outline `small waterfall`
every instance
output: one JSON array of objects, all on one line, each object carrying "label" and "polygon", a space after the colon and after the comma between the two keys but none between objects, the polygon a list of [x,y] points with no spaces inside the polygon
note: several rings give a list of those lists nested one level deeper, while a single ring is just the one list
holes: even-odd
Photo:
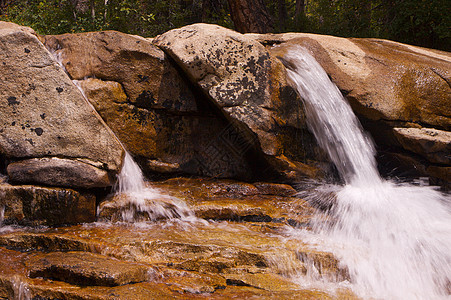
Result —
[{"label": "small waterfall", "polygon": [[[315,241],[319,238],[349,271],[352,286],[356,293],[364,298],[401,299],[449,299],[451,292],[451,203],[449,195],[445,195],[431,187],[405,184],[398,184],[381,179],[376,167],[373,143],[365,134],[349,105],[318,63],[304,48],[296,47],[287,53],[283,59],[289,62],[288,76],[291,83],[297,90],[305,103],[308,125],[322,148],[327,152],[337,168],[346,185],[329,187],[329,191],[335,193],[335,197],[330,197],[330,209],[328,213],[328,221],[320,220],[314,225],[315,237],[306,232],[296,232],[301,238]],[[323,185],[322,194],[327,194]]]},{"label": "small waterfall", "polygon": [[124,158],[124,163],[121,172],[118,176],[118,180],[114,188],[114,191],[119,194],[124,193],[130,193],[138,191],[141,191],[145,189],[145,184],[144,177],[141,170],[137,164],[132,158],[130,154],[127,152]]},{"label": "small waterfall", "polygon": [[5,210],[5,205],[1,205],[0,208],[0,226],[1,228],[3,223]]},{"label": "small waterfall", "polygon": [[30,290],[28,285],[21,277],[16,275],[12,278],[13,298],[15,300],[28,300],[32,299],[31,291]]},{"label": "small waterfall", "polygon": [[128,222],[134,222],[144,220],[150,220],[180,218],[186,220],[195,220],[194,214],[182,200],[163,194],[157,189],[146,186],[143,174],[136,162],[132,159],[131,155],[127,152],[124,159],[124,163],[121,171],[118,176],[118,180],[114,189],[115,194],[119,197],[125,197],[127,201],[121,210],[122,220]]},{"label": "small waterfall", "polygon": [[338,88],[332,83],[324,70],[311,55],[304,51],[300,50],[289,54],[283,58],[290,61],[291,65],[297,68],[293,70],[287,69],[290,81],[304,100],[307,122],[309,128],[315,136],[319,144],[328,154],[346,183],[361,184],[375,183],[381,180],[376,168],[375,149],[372,140],[364,133],[360,124],[347,101],[343,97]]},{"label": "small waterfall", "polygon": [[[121,197],[126,200],[122,202],[121,213],[121,220],[127,222],[133,223],[143,221],[152,221],[162,219],[167,219],[180,218],[186,220],[195,220],[194,214],[182,200],[163,194],[157,189],[146,186],[145,179],[141,169],[128,152],[126,152],[123,165],[113,190],[117,197]],[[74,85],[79,89],[84,98],[95,112],[95,109],[88,99],[81,86],[80,81],[73,80]],[[115,135],[111,130],[111,135]],[[121,143],[122,147],[125,148]]]},{"label": "small waterfall", "polygon": [[[186,220],[196,220],[194,214],[184,202],[174,197],[162,194],[159,190],[146,186],[145,179],[141,170],[130,154],[127,151],[124,159],[124,163],[113,191],[116,195],[125,199],[122,204],[121,213],[121,220],[128,222],[134,222],[151,220],[180,218]],[[88,99],[79,80],[72,80],[73,84],[77,87],[85,100],[91,107],[96,114],[97,111]],[[65,72],[69,75],[62,62],[61,52],[49,49],[55,60]],[[109,127],[105,124],[112,135],[119,141],[117,137]],[[125,148],[121,143],[122,147]]]}]

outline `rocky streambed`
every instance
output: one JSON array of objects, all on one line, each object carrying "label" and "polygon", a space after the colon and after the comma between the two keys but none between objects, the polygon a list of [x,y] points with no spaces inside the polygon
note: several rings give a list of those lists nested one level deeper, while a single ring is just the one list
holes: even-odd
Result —
[{"label": "rocky streambed", "polygon": [[[211,299],[356,299],[351,291],[339,284],[348,278],[346,269],[341,268],[338,260],[330,253],[316,250],[314,245],[304,244],[288,235],[289,228],[309,229],[309,223],[316,210],[304,200],[296,196],[296,191],[289,185],[259,182],[252,184],[229,180],[175,178],[151,184],[162,192],[185,201],[197,217],[189,220],[174,219],[133,223],[119,222],[100,222],[54,228],[31,228],[3,226],[0,230],[0,297],[7,299]],[[111,218],[117,211],[103,209],[102,219]],[[114,199],[107,199],[108,203],[120,202],[121,195]],[[325,279],[331,282],[328,286],[320,284]],[[154,204],[164,200],[153,199]]]},{"label": "rocky streambed", "polygon": [[[405,177],[450,188],[451,54],[383,40],[343,38],[300,33],[269,35],[242,34],[212,24],[195,24],[172,30],[152,39],[110,31],[41,37],[30,28],[0,21],[0,299],[129,299],[200,298],[352,299],[356,297],[348,288],[349,271],[328,251],[313,240],[309,243],[292,232],[310,232],[313,217],[322,219],[322,211],[330,208],[330,201],[321,201],[314,207],[297,194],[298,183],[319,180],[340,181],[326,153],[319,147],[307,125],[302,97],[289,84],[286,67],[293,67],[283,56],[297,47],[303,47],[312,54],[349,102],[354,112],[376,143],[380,168],[386,176]],[[126,150],[133,156],[157,192],[145,203],[135,203],[126,195],[115,196],[112,191],[125,167]]]}]

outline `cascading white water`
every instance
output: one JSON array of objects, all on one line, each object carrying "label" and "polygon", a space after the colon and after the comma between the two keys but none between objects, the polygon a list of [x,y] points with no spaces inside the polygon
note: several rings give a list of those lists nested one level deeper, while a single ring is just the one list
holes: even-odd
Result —
[{"label": "cascading white water", "polygon": [[[182,200],[163,194],[157,189],[146,186],[145,180],[141,170],[130,154],[127,151],[124,159],[124,163],[113,191],[118,195],[122,195],[126,197],[127,201],[122,210],[122,221],[135,222],[143,219],[150,220],[156,220],[162,218],[168,219],[175,218],[180,218],[186,220],[195,220],[194,214]],[[76,80],[71,80],[78,89],[87,103],[96,112],[95,108],[88,99],[81,85],[80,81]],[[61,53],[50,49],[55,60],[68,75],[69,75],[62,62]],[[110,132],[114,137],[115,135],[110,129]],[[126,148],[121,144],[124,149]]]},{"label": "cascading white water", "polygon": [[318,235],[314,238],[307,232],[296,232],[301,238],[321,239],[349,271],[353,288],[361,297],[373,297],[385,299],[442,299],[451,297],[451,203],[449,195],[445,195],[431,187],[398,184],[381,179],[376,167],[373,142],[364,134],[356,117],[336,86],[332,83],[323,69],[307,51],[300,47],[295,47],[283,57],[291,64],[288,73],[290,82],[304,100],[308,125],[322,148],[327,152],[337,168],[346,185],[331,188],[335,192],[329,213],[329,221],[319,220],[314,226],[314,230]]},{"label": "cascading white water", "polygon": [[119,195],[123,195],[127,197],[128,203],[124,207],[122,211],[122,218],[124,221],[133,222],[137,221],[140,215],[145,215],[146,219],[154,220],[162,218],[170,219],[173,218],[181,218],[187,220],[195,220],[194,214],[182,200],[163,194],[157,189],[146,186],[143,174],[136,162],[132,159],[131,155],[127,152],[124,159],[124,163],[118,178],[117,184],[114,188],[114,192]]},{"label": "cascading white water", "polygon": [[297,70],[288,70],[288,74],[292,84],[304,100],[307,121],[309,128],[315,136],[319,144],[328,154],[346,183],[356,184],[359,182],[363,184],[379,182],[381,180],[376,168],[375,153],[374,145],[369,137],[363,133],[361,126],[348,103],[342,96],[340,91],[330,80],[326,73],[311,55],[304,51],[300,50],[289,54],[285,58],[296,66]]}]

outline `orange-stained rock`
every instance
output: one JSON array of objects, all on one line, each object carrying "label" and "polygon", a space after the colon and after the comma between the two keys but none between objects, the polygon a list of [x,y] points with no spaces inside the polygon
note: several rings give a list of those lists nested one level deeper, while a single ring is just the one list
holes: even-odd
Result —
[{"label": "orange-stained rock", "polygon": [[[167,220],[156,220],[136,223],[110,222],[34,230],[0,228],[0,297],[15,298],[21,292],[33,297],[68,299],[110,299],[113,294],[120,299],[229,299],[233,298],[286,299],[357,299],[352,292],[341,287],[343,281],[349,280],[348,272],[331,253],[320,251],[287,233],[288,226],[301,227],[308,231],[308,223],[315,210],[303,200],[293,196],[293,189],[287,185],[259,182],[254,184],[228,180],[178,178],[152,184],[161,191],[183,199],[201,217],[203,211],[210,210],[212,221],[199,220],[183,221],[179,219]],[[303,280],[309,281],[312,273],[317,280],[328,280],[331,290],[307,289],[298,283]],[[221,219],[221,211],[229,210],[232,217]],[[258,219],[257,214],[265,218]]]},{"label": "orange-stained rock", "polygon": [[43,278],[61,281],[82,286],[116,286],[147,281],[148,277],[147,274],[149,267],[137,263],[125,262],[110,258],[100,255],[87,252],[53,252],[42,254],[30,255],[25,262],[29,270],[29,277],[34,278],[38,277]]},{"label": "orange-stained rock", "polygon": [[32,186],[26,185],[14,186],[3,182],[0,186],[0,209],[3,209],[1,223],[6,224],[15,224],[37,226],[41,225],[54,226],[87,222],[93,222],[96,218],[96,196],[87,192],[80,192],[70,189]]}]

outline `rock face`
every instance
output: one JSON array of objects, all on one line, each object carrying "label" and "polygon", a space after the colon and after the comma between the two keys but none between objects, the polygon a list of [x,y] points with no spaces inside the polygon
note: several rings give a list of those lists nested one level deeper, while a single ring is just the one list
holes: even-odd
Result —
[{"label": "rock face", "polygon": [[302,164],[302,151],[296,151],[296,145],[291,134],[293,130],[305,128],[302,106],[292,89],[287,86],[285,69],[281,63],[269,54],[261,44],[239,33],[215,25],[201,24],[196,24],[172,30],[156,38],[154,43],[168,53],[188,75],[191,81],[200,87],[204,93],[239,132],[244,137],[245,141],[263,153],[265,159],[278,171],[287,175],[297,175],[301,174],[314,176],[315,169]]},{"label": "rock face", "polygon": [[[246,111],[232,113],[233,107],[218,107],[217,103],[202,93],[188,81],[169,57],[149,40],[116,32],[100,32],[73,35],[47,36],[43,38],[47,47],[56,50],[71,77],[78,80],[89,99],[102,117],[141,165],[149,173],[185,173],[221,177],[250,178],[277,170],[286,173],[295,170],[314,175],[316,170],[301,163],[314,156],[314,151],[306,150],[299,144],[293,142],[293,135],[303,136],[305,140],[311,139],[304,126],[302,108],[295,98],[295,94],[284,82],[284,70],[280,63],[272,58],[260,44],[249,40],[248,45],[260,49],[252,52],[255,57],[247,56],[248,47],[244,44],[233,50],[230,44],[226,51],[234,51],[237,56],[243,56],[243,63],[250,59],[246,68],[260,71],[241,82],[239,77],[243,72],[235,74],[232,83],[223,86],[222,90],[214,92],[224,101],[243,102],[245,98],[253,98],[257,103],[243,106]],[[235,67],[233,61],[222,60],[219,56],[217,61],[210,60],[216,67],[224,63],[222,68],[243,70]],[[219,27],[221,33],[243,36]],[[198,65],[209,71],[213,66]],[[252,126],[252,130],[247,129],[246,121]],[[270,81],[263,77],[272,76]],[[270,75],[269,69],[276,70]],[[265,146],[259,147],[260,140]],[[256,88],[249,88],[256,83]],[[224,110],[230,110],[225,115]]]},{"label": "rock face", "polygon": [[62,253],[54,252],[52,253],[35,255],[25,262],[30,268],[30,277],[33,278],[39,277],[62,281],[83,286],[115,286],[146,281],[148,268],[144,266],[134,263],[118,261],[101,255],[89,253],[81,254],[78,252],[70,252]]},{"label": "rock face", "polygon": [[248,35],[265,44],[281,44],[273,49],[275,55],[283,55],[283,51],[296,51],[296,46],[301,46],[308,49],[313,54],[340,89],[346,96],[357,113],[367,119],[400,122],[411,122],[451,130],[451,109],[449,103],[451,92],[450,84],[451,78],[449,71],[451,67],[451,57],[449,53],[421,48],[385,40],[343,38],[310,34],[298,34],[264,35]]},{"label": "rock face", "polygon": [[95,221],[96,215],[96,197],[88,193],[81,193],[70,189],[50,188],[22,185],[24,186],[15,186],[4,183],[0,183],[0,211],[3,214],[1,219],[0,226],[3,224],[15,224],[31,226],[37,226],[41,225],[54,226]]},{"label": "rock face", "polygon": [[[0,152],[2,157],[9,162],[32,159],[48,158],[47,162],[56,162],[51,157],[57,157],[66,159],[65,167],[58,167],[58,176],[79,177],[76,186],[86,188],[96,186],[111,186],[121,167],[124,152],[119,142],[95,111],[90,107],[77,88],[30,29],[18,26],[10,23],[0,22],[0,113],[2,117],[0,125]],[[46,176],[52,173],[56,165],[47,166],[49,173],[40,169],[39,177],[29,169],[18,170],[28,163],[15,165],[9,169],[14,177],[20,172],[20,181],[35,183],[68,186],[67,182],[54,181],[50,183]],[[83,174],[88,169],[98,173],[87,182],[83,182]],[[45,165],[45,160],[33,160],[34,165],[39,164]]]},{"label": "rock face", "polygon": [[[451,128],[451,57],[449,53],[416,47],[385,40],[342,38],[300,33],[298,34],[263,35],[247,35],[267,45],[278,45],[271,49],[273,55],[283,56],[286,51],[294,51],[300,46],[308,49],[312,53],[346,97],[365,127],[372,135],[379,146],[401,149],[399,151],[408,151],[411,158],[419,154],[423,161],[416,161],[423,165],[422,169],[449,167],[449,150],[443,144],[450,144],[449,132]],[[451,178],[427,171],[426,174],[449,182]],[[413,138],[406,132],[421,131],[423,138]],[[436,129],[443,133],[437,135],[424,135],[426,131],[435,132]],[[428,148],[433,150],[425,150],[425,136],[427,137]]]},{"label": "rock face", "polygon": [[424,157],[431,162],[441,164],[451,165],[451,132],[428,128],[394,128],[395,134],[396,137],[403,148]]},{"label": "rock face", "polygon": [[215,138],[222,132],[231,132],[226,121],[211,110],[203,97],[196,94],[163,51],[153,45],[149,40],[116,32],[99,32],[82,34],[54,36],[47,36],[43,38],[47,47],[56,50],[71,77],[78,80],[90,101],[102,117],[148,174],[161,173],[184,173],[209,176],[240,177],[249,177],[251,167],[243,156],[231,155],[226,146],[235,145],[238,141],[228,138]]},{"label": "rock face", "polygon": [[78,188],[92,188],[109,186],[115,180],[108,177],[108,172],[85,162],[67,159],[53,158],[34,158],[36,159],[23,160],[18,162],[10,163],[7,168],[7,172],[11,181],[21,183],[30,183],[37,182],[51,186],[60,186]]}]

